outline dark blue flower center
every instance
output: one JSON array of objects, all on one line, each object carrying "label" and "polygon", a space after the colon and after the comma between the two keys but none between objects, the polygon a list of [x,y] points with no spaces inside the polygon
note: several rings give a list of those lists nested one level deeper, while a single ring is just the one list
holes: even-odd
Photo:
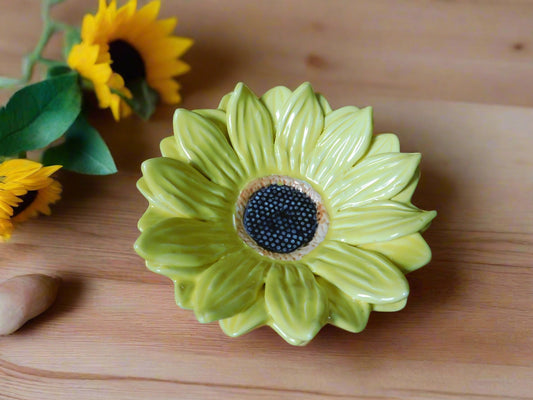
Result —
[{"label": "dark blue flower center", "polygon": [[273,184],[257,190],[250,198],[244,211],[243,224],[247,233],[258,245],[267,250],[276,253],[290,253],[301,247],[306,245],[313,239],[318,225],[316,204],[307,194],[291,186]]}]

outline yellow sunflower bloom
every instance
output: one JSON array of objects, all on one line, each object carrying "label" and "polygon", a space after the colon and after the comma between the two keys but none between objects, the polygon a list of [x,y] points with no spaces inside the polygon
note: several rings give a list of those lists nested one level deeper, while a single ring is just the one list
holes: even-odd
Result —
[{"label": "yellow sunflower bloom", "polygon": [[11,159],[0,164],[0,239],[7,240],[11,235],[14,223],[22,222],[41,213],[47,215],[51,213],[50,206],[60,198],[61,184],[49,176],[53,174],[62,166],[52,166],[44,167],[39,163],[25,159]]},{"label": "yellow sunflower bloom", "polygon": [[242,83],[223,98],[217,110],[175,111],[174,135],[161,141],[162,157],[144,161],[138,187],[150,204],[139,222],[140,236],[134,247],[152,271],[165,275],[174,281],[176,301],[181,307],[193,309],[200,322],[218,321],[225,334],[237,336],[263,325],[269,325],[292,345],[305,345],[327,323],[352,332],[360,332],[366,325],[370,311],[396,311],[405,305],[410,290],[404,274],[425,265],[431,259],[431,251],[419,232],[427,228],[437,213],[418,209],[410,201],[418,182],[420,154],[400,153],[398,138],[393,134],[373,135],[372,108],[345,107],[335,110],[306,83],[293,91],[285,87],[275,87],[259,98]]},{"label": "yellow sunflower bloom", "polygon": [[93,86],[101,108],[110,108],[115,119],[118,120],[131,114],[131,108],[122,100],[118,94],[111,92],[114,90],[121,92],[125,97],[132,98],[131,92],[124,86],[124,81],[120,75],[112,71],[110,64],[110,60],[98,62],[99,46],[82,43],[74,46],[69,54],[68,61],[70,67],[76,70],[84,77],[92,82]]},{"label": "yellow sunflower bloom", "polygon": [[117,2],[113,0],[108,4],[106,0],[100,0],[98,12],[94,15],[88,13],[83,20],[81,34],[82,42],[72,48],[67,61],[70,67],[76,70],[84,77],[92,82],[101,108],[110,108],[116,120],[130,114],[131,110],[115,91],[128,98],[133,96],[127,86],[139,79],[145,79],[149,87],[155,90],[163,102],[173,104],[180,102],[179,85],[173,78],[185,73],[191,68],[178,58],[193,44],[191,39],[174,36],[172,32],[177,22],[175,18],[157,20],[160,8],[160,1],[151,1],[137,11],[137,0],[131,0],[117,10]]}]

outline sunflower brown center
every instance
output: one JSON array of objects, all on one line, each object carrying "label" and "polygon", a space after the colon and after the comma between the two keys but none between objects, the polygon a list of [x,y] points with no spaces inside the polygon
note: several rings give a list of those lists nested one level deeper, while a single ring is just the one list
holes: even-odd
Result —
[{"label": "sunflower brown center", "polygon": [[20,197],[23,201],[17,205],[17,206],[13,208],[13,213],[12,217],[16,216],[22,212],[33,203],[36,198],[38,194],[38,190],[34,190],[32,191],[28,191],[27,193]]},{"label": "sunflower brown center", "polygon": [[142,78],[146,78],[146,68],[141,54],[131,45],[125,40],[118,39],[109,43],[109,51],[112,62],[111,67],[113,71],[121,75],[125,82],[126,86],[130,83]]}]

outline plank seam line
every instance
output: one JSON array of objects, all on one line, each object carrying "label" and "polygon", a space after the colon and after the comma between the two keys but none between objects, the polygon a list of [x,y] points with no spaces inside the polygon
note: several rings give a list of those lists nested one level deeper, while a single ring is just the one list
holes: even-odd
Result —
[{"label": "plank seam line", "polygon": [[[103,375],[105,374],[83,373],[76,373],[60,371],[54,371],[22,366],[0,359],[0,371],[3,370],[6,375],[15,378],[26,375],[38,378],[62,380],[80,380],[103,381],[122,381],[153,382],[166,383],[180,385],[232,389],[239,389],[262,390],[277,393],[289,393],[318,396],[327,396],[340,399],[360,399],[362,398],[348,395],[339,394],[315,391],[284,388],[277,388],[262,386],[239,385],[239,384],[206,383],[191,381],[186,381],[167,379],[142,377]],[[383,397],[364,397],[363,399],[371,400],[374,399],[383,399]]]}]

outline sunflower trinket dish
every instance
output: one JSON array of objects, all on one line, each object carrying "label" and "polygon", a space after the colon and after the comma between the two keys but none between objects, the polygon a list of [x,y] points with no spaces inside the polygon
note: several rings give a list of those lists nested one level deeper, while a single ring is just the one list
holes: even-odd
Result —
[{"label": "sunflower trinket dish", "polygon": [[306,82],[293,91],[280,85],[258,97],[240,82],[232,92],[224,96],[217,110],[175,110],[173,135],[161,141],[161,157],[147,160],[142,165],[143,176],[137,186],[150,204],[138,224],[141,234],[134,247],[150,270],[168,277],[174,282],[176,302],[180,307],[193,310],[201,323],[217,321],[228,336],[238,336],[268,324],[291,345],[306,345],[326,323],[353,332],[364,330],[371,311],[397,311],[405,306],[409,290],[405,274],[428,263],[432,253],[420,233],[427,228],[437,213],[418,209],[410,201],[418,182],[420,154],[400,153],[398,138],[393,134],[373,135],[372,108],[343,107],[332,111],[327,101]]}]

